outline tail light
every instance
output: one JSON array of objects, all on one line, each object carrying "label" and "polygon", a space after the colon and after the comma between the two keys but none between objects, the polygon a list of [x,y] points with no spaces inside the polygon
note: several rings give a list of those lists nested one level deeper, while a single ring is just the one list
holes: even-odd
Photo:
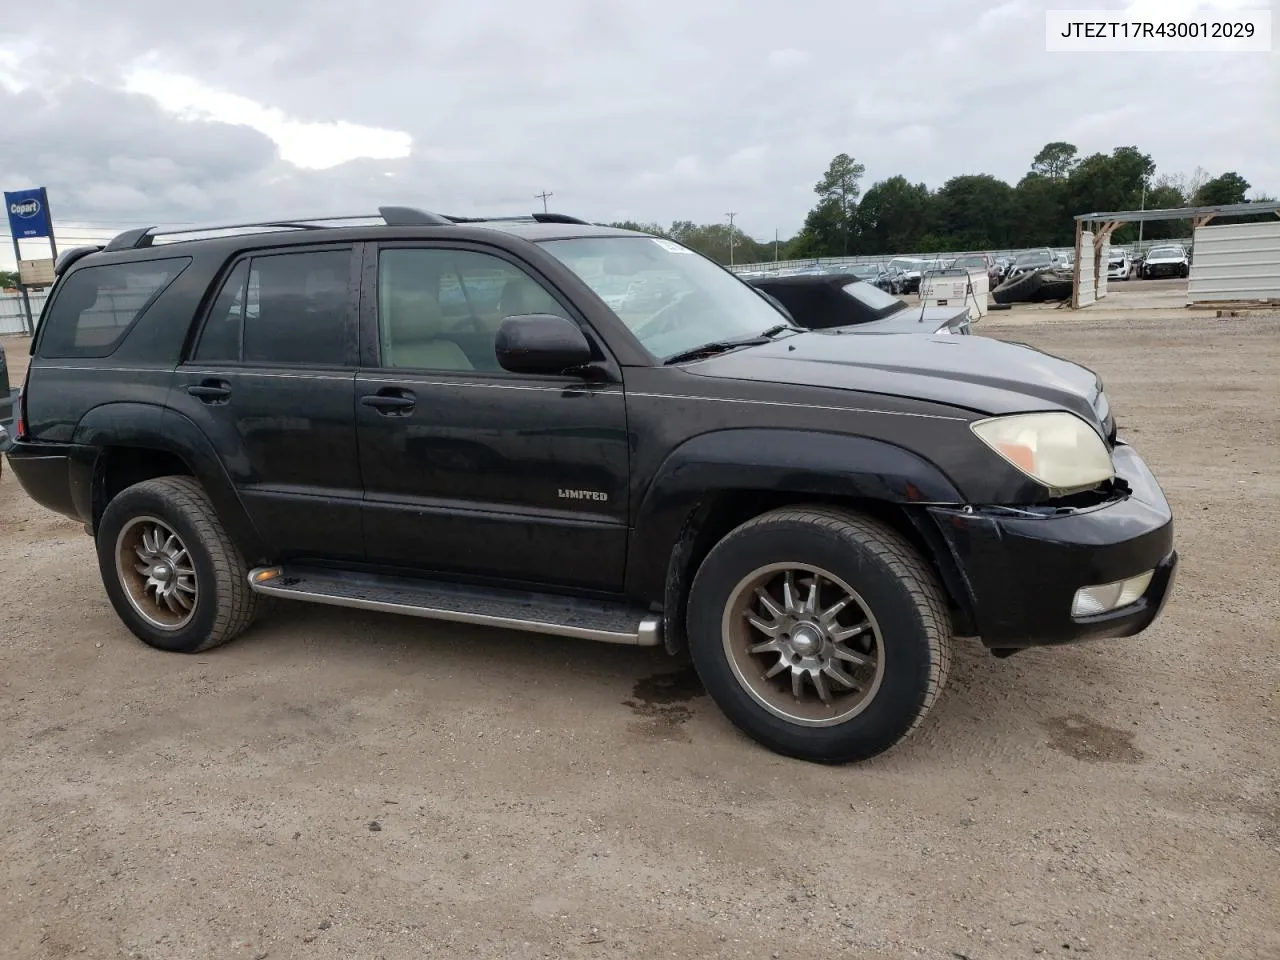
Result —
[{"label": "tail light", "polygon": [[26,429],[25,400],[26,389],[25,384],[19,388],[15,403],[14,416],[14,440],[25,440],[27,431]]}]

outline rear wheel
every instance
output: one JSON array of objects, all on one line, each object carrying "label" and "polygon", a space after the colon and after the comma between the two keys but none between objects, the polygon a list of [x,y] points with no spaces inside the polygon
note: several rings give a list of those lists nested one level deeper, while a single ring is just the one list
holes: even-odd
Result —
[{"label": "rear wheel", "polygon": [[945,685],[950,659],[950,623],[944,596],[930,568],[908,542],[890,528],[858,513],[822,508],[784,508],[745,522],[716,545],[702,564],[691,587],[688,618],[690,654],[705,687],[731,721],[755,740],[782,754],[825,763],[862,760],[889,749],[919,726]]},{"label": "rear wheel", "polygon": [[256,613],[258,596],[248,586],[246,565],[201,487],[192,478],[176,476],[148,480],[126,488],[109,502],[97,527],[96,546],[101,576],[110,601],[123,622],[145,643],[166,651],[192,653],[207,650],[237,637],[249,624]]}]

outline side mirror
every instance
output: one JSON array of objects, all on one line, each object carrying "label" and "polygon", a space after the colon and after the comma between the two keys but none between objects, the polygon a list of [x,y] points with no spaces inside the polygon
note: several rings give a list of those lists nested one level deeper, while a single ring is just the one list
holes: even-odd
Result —
[{"label": "side mirror", "polygon": [[501,322],[495,338],[495,351],[498,362],[503,369],[516,373],[559,374],[570,368],[577,367],[590,363],[592,359],[591,347],[584,333],[574,322],[559,316],[550,314],[528,314],[508,317]]}]

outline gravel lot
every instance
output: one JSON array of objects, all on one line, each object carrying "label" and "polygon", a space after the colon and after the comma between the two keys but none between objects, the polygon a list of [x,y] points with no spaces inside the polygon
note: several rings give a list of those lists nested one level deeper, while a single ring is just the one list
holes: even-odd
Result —
[{"label": "gravel lot", "polygon": [[[1156,471],[1174,505],[1183,569],[1165,617],[1142,637],[996,659],[963,647],[947,694],[916,739],[863,766],[830,769],[777,758],[735,733],[689,675],[659,653],[304,606],[284,606],[236,644],[195,658],[145,648],[120,626],[103,595],[90,542],[78,527],[30,504],[6,468],[0,483],[0,563],[5,611],[0,630],[0,951],[9,957],[282,958],[556,957],[999,958],[1090,955],[1105,958],[1280,958],[1280,478],[1280,316],[1221,320],[1182,312],[1026,310],[990,315],[981,332],[1023,341],[1090,365],[1104,376],[1122,429]],[[26,343],[9,340],[11,361],[21,369]]]}]

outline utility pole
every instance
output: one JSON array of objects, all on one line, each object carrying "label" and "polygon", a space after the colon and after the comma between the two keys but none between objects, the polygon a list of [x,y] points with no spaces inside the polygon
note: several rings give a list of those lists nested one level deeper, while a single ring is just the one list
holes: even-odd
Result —
[{"label": "utility pole", "polygon": [[779,263],[779,249],[778,228],[775,228],[775,263]]},{"label": "utility pole", "polygon": [[733,222],[737,212],[730,212],[726,214],[729,221],[729,248],[730,266],[734,266],[734,226]]},{"label": "utility pole", "polygon": [[[1143,231],[1144,221],[1140,220],[1139,224],[1138,253],[1141,254],[1141,246],[1143,238]],[[1142,195],[1140,205],[1140,210],[1145,210],[1145,203],[1146,181],[1144,176],[1142,183]]]},{"label": "utility pole", "polygon": [[545,191],[545,190],[540,193],[533,196],[536,199],[541,199],[544,207],[544,213],[548,212],[547,199],[555,194]]}]

